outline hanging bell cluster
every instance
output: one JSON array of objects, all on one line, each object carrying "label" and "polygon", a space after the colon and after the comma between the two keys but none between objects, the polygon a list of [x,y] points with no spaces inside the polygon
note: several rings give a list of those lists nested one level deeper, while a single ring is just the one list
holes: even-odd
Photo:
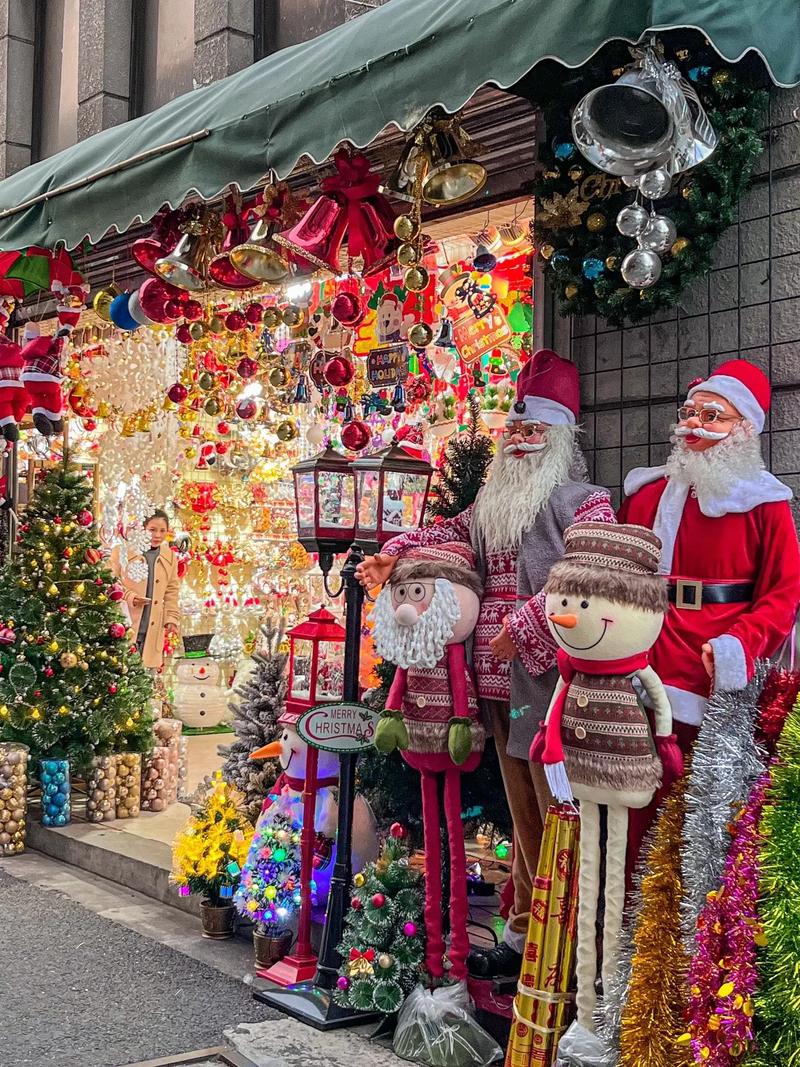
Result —
[{"label": "hanging bell cluster", "polygon": [[221,240],[220,216],[203,205],[195,205],[185,213],[185,219],[178,224],[180,237],[175,247],[166,255],[155,260],[152,271],[164,281],[180,289],[192,292],[202,290],[206,284],[206,277],[209,264],[218,251]]}]

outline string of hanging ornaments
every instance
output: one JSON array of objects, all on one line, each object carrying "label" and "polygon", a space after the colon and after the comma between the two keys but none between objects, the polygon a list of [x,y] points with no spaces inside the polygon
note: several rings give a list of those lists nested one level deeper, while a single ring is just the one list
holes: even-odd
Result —
[{"label": "string of hanging ornaments", "polygon": [[659,310],[676,307],[686,286],[710,269],[717,240],[737,218],[738,201],[749,185],[754,165],[763,148],[760,128],[768,94],[748,84],[720,61],[713,49],[679,50],[668,60],[659,41],[631,50],[633,64],[614,71],[616,81],[591,90],[572,109],[572,101],[560,99],[544,107],[552,141],[539,153],[543,168],[534,188],[537,204],[534,231],[539,253],[554,274],[562,314],[597,314],[613,324],[639,321]]}]

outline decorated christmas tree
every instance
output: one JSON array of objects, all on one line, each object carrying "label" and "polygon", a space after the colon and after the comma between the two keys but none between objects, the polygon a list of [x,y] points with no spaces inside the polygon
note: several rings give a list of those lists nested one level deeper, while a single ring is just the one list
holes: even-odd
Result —
[{"label": "decorated christmas tree", "polygon": [[254,820],[257,816],[268,790],[281,772],[277,760],[260,760],[252,763],[249,756],[252,752],[274,740],[279,735],[278,718],[283,711],[287,686],[286,671],[287,653],[281,650],[284,634],[283,625],[274,619],[269,619],[260,627],[261,647],[254,650],[252,657],[255,662],[255,670],[234,691],[235,699],[229,705],[233,714],[232,726],[237,739],[232,744],[220,747],[220,753],[227,758],[222,768],[224,777],[244,794],[248,811]]},{"label": "decorated christmas tree", "polygon": [[277,937],[288,928],[292,914],[300,904],[300,830],[284,812],[268,813],[260,819],[252,838],[234,902],[239,913],[257,923],[259,932]]},{"label": "decorated christmas tree", "polygon": [[407,995],[417,982],[424,956],[424,930],[423,923],[424,891],[422,874],[410,865],[407,830],[395,822],[377,861],[369,864],[354,877],[354,892],[339,949],[342,958],[335,998],[341,1005],[365,1011],[378,1011],[388,1015],[396,1012]]},{"label": "decorated christmas tree", "polygon": [[209,793],[177,837],[173,845],[173,867],[170,880],[179,887],[180,895],[200,894],[216,907],[229,902],[239,881],[240,871],[245,861],[254,828],[244,814],[242,796],[223,779],[220,772],[216,772]]},{"label": "decorated christmas tree", "polygon": [[54,756],[69,758],[74,768],[85,769],[93,755],[124,749],[143,752],[152,744],[150,706],[153,684],[138,655],[131,652],[131,637],[117,603],[123,594],[102,562],[92,511],[92,482],[66,458],[43,476],[23,517],[14,554],[0,572],[0,739],[25,743],[35,757]]},{"label": "decorated christmas tree", "polygon": [[469,399],[469,414],[466,432],[455,436],[446,446],[440,467],[427,504],[426,515],[429,520],[453,517],[459,514],[472,504],[485,480],[493,454],[493,446],[490,438],[479,430],[480,402],[476,392],[471,392]]}]

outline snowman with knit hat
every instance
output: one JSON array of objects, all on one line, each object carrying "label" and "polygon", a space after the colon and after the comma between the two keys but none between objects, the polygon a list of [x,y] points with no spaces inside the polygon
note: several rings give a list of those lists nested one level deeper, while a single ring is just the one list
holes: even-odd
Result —
[{"label": "snowman with knit hat", "polygon": [[[644,526],[576,523],[565,532],[565,555],[551,570],[544,588],[548,625],[558,647],[559,678],[543,725],[531,748],[531,759],[542,764],[555,800],[564,803],[580,800],[581,844],[577,958],[577,1026],[592,1033],[597,971],[596,925],[600,887],[600,805],[607,806],[604,901],[605,905],[602,973],[604,989],[614,973],[625,898],[625,873],[629,811],[646,807],[661,786],[671,784],[683,771],[683,761],[672,731],[672,713],[663,684],[649,662],[649,651],[659,636],[668,607],[666,581],[657,574],[661,547],[658,537]],[[654,729],[638,696],[643,689],[654,708]]]}]

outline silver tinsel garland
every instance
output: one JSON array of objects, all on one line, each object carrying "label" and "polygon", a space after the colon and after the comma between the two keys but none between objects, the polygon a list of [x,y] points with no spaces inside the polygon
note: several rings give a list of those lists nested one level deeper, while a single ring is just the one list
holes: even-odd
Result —
[{"label": "silver tinsel garland", "polygon": [[755,730],[758,714],[758,702],[771,664],[763,661],[756,664],[753,678],[745,689],[734,692],[718,692],[710,699],[693,752],[692,769],[687,789],[681,865],[684,891],[682,906],[682,925],[684,941],[688,955],[694,955],[697,918],[706,902],[708,892],[717,888],[721,880],[731,839],[729,825],[750,794],[767,761],[766,751],[755,741]]}]

